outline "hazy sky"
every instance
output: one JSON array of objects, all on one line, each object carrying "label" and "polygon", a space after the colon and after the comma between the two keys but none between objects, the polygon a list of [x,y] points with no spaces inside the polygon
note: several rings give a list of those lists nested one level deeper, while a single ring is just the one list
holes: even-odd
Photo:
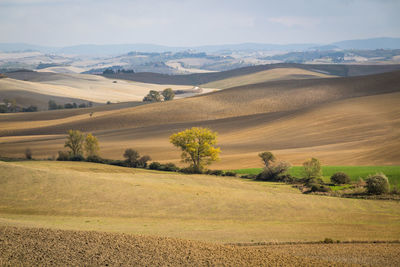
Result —
[{"label": "hazy sky", "polygon": [[376,37],[400,37],[400,0],[280,0],[276,1],[246,0],[241,1],[233,0],[226,1],[210,0],[148,0],[144,1],[130,0],[0,0],[0,42],[21,42],[44,45],[59,46],[82,44],[150,43],[177,46],[186,46],[251,42],[266,43],[326,43],[343,40]]}]

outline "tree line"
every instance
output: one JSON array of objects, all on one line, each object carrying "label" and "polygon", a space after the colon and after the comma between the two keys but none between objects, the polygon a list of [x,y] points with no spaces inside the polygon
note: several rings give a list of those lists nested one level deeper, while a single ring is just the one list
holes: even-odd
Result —
[{"label": "tree line", "polygon": [[3,101],[4,102],[0,103],[0,113],[6,113],[25,112],[35,112],[38,110],[37,106],[31,105],[27,107],[23,107],[17,104],[15,99],[3,99]]},{"label": "tree line", "polygon": [[67,103],[63,105],[59,104],[58,104],[53,100],[49,100],[48,103],[48,110],[66,109],[83,108],[92,107],[93,105],[93,103],[92,102],[82,103],[78,105],[78,104],[74,102],[72,103]]},{"label": "tree line", "polygon": [[175,96],[175,92],[170,88],[167,88],[160,92],[155,90],[150,90],[148,94],[143,98],[143,102],[155,102],[168,101],[173,100]]}]

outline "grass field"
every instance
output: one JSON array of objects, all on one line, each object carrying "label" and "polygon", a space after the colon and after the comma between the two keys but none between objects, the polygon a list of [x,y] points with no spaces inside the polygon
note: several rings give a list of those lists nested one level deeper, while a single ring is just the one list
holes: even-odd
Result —
[{"label": "grass field", "polygon": [[[400,166],[322,166],[323,180],[328,182],[333,174],[337,172],[344,172],[349,175],[352,181],[358,181],[360,178],[365,179],[368,175],[382,172],[387,176],[389,180],[392,185],[400,186]],[[238,169],[233,171],[239,174],[257,174],[261,172],[263,168],[248,168],[246,169]],[[296,177],[303,177],[303,166],[293,166],[288,173]]]},{"label": "grass field", "polygon": [[400,240],[400,215],[399,202],[394,201],[350,199],[303,194],[297,189],[285,184],[258,182],[238,178],[203,175],[185,175],[177,173],[168,173],[81,162],[27,161],[25,162],[0,162],[0,225],[7,226],[42,227],[58,229],[85,230],[92,230],[174,237],[224,243],[229,242],[320,241],[327,237],[344,241],[353,240]]}]

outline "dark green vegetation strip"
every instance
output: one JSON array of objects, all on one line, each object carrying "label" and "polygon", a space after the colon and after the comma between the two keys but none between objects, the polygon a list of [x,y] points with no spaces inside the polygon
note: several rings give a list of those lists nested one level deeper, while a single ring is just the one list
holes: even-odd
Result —
[{"label": "dark green vegetation strip", "polygon": [[[391,184],[399,186],[400,184],[400,166],[322,166],[324,180],[329,181],[331,175],[339,171],[347,173],[350,177],[352,181],[358,181],[360,178],[365,179],[369,174],[373,174],[381,172],[385,174],[388,178]],[[250,168],[248,169],[238,169],[233,171],[239,174],[257,174],[262,171],[262,168]],[[302,177],[303,166],[294,166],[290,169],[289,173],[296,177]]]}]

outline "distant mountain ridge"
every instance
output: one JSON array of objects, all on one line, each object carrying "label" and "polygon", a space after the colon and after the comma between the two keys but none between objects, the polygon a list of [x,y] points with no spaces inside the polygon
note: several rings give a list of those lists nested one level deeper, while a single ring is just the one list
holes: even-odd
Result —
[{"label": "distant mountain ridge", "polygon": [[296,44],[273,44],[251,43],[230,44],[220,45],[188,46],[168,46],[142,43],[134,44],[122,44],[100,45],[89,44],[59,47],[55,47],[35,45],[24,43],[0,43],[0,52],[38,51],[44,53],[66,54],[85,55],[112,55],[128,53],[132,51],[145,52],[176,52],[188,50],[211,53],[215,52],[232,51],[302,51],[319,49],[323,50],[335,48],[342,49],[400,49],[400,38],[380,37],[382,38],[375,38],[352,40],[347,40],[336,42],[329,44],[302,43]]}]

